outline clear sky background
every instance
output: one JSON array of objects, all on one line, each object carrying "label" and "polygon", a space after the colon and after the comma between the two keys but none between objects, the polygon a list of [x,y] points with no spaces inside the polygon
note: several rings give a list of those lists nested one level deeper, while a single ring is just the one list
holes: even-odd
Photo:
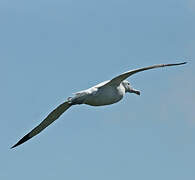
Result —
[{"label": "clear sky background", "polygon": [[[51,180],[56,179],[79,180],[144,180],[195,180],[195,62],[195,0],[69,0],[36,0],[32,1],[18,0],[0,0],[0,107],[1,115],[0,138],[1,145],[0,152],[0,179],[5,180],[15,179],[28,180],[42,179]],[[184,61],[189,61],[188,65],[154,70],[140,73],[133,76],[129,79],[133,86],[141,91],[141,97],[128,93],[122,101],[114,105],[103,107],[92,107],[85,105],[75,106],[62,115],[59,119],[40,134],[17,148],[9,149],[17,141],[43,120],[45,116],[74,92],[88,88],[102,81],[107,80],[127,70],[160,63],[174,63]]]}]

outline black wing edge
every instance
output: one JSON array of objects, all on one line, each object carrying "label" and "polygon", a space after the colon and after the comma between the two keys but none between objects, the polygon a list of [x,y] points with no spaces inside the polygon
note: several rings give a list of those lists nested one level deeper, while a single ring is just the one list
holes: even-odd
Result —
[{"label": "black wing edge", "polygon": [[29,133],[26,135],[14,145],[9,149],[12,149],[16,147],[21,144],[22,144],[28,140],[32,138],[32,137],[29,136]]}]

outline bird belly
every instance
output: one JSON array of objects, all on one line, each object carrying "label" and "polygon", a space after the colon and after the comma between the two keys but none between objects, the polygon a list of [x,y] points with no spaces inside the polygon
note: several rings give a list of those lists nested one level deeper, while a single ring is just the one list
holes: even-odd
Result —
[{"label": "bird belly", "polygon": [[90,105],[93,106],[100,106],[113,104],[121,100],[122,99],[125,92],[120,89],[114,88],[115,89],[111,88],[103,88],[105,89],[101,89],[96,92],[96,93],[91,95],[85,100],[84,104]]}]

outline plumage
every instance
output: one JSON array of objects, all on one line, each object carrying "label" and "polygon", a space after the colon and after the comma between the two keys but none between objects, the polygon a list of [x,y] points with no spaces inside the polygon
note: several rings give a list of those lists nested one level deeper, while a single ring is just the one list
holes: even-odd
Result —
[{"label": "plumage", "polygon": [[182,62],[184,63],[166,64],[160,64],[146,67],[132,70],[128,71],[117,76],[110,80],[106,81],[103,82],[88,89],[81,91],[77,92],[74,97],[69,97],[66,102],[65,102],[60,105],[55,109],[37,126],[20,140],[14,145],[10,148],[13,148],[25,142],[38,134],[48,126],[56,120],[69,108],[74,105],[81,104],[85,104],[93,106],[102,106],[112,104],[117,102],[121,100],[124,96],[126,92],[133,93],[140,95],[140,91],[137,90],[132,88],[129,83],[126,79],[132,75],[139,72],[151,69],[159,68],[163,67],[174,66],[183,65],[187,63],[188,62]]}]

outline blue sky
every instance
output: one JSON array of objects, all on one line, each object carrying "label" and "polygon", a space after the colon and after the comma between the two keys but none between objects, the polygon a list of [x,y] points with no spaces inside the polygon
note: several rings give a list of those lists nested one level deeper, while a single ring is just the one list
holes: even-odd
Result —
[{"label": "blue sky", "polygon": [[[194,70],[195,46],[195,4],[193,0],[166,0],[162,1],[150,0],[146,1],[142,0],[105,0],[66,0],[40,0],[28,1],[0,0],[0,7],[0,76],[1,88],[0,99],[1,119],[0,138],[1,146],[0,179],[8,180],[13,179],[42,179],[97,180],[120,179],[127,180],[131,179],[138,180],[148,179],[153,180],[172,180],[195,179],[194,163],[195,159],[195,118]],[[69,110],[57,121],[40,134],[17,148],[9,150],[12,145],[43,120],[45,116],[74,92],[88,88],[102,81],[107,80],[125,71],[136,68],[161,63],[173,63],[182,61],[190,61],[186,66],[154,70],[137,74],[129,79],[133,86],[141,91],[141,96],[127,94],[123,101],[113,105],[104,107],[76,106]]]}]

